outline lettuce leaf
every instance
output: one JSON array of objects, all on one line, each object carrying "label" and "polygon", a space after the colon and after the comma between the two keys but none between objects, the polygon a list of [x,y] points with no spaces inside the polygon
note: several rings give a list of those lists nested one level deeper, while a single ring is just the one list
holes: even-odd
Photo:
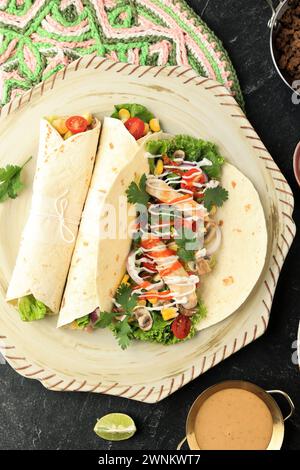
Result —
[{"label": "lettuce leaf", "polygon": [[89,314],[86,315],[77,319],[76,320],[76,321],[78,328],[83,329],[88,325],[90,321]]},{"label": "lettuce leaf", "polygon": [[133,117],[137,117],[147,123],[149,123],[150,120],[154,118],[154,116],[145,106],[135,103],[124,103],[126,104],[115,105],[115,110],[111,116],[111,117],[119,119],[119,117],[118,113],[120,109],[124,109],[128,110],[132,118]]},{"label": "lettuce leaf", "polygon": [[38,300],[32,295],[28,295],[19,299],[18,306],[20,316],[23,321],[31,321],[43,319],[47,313],[48,310],[44,303]]},{"label": "lettuce leaf", "polygon": [[212,162],[212,165],[204,166],[203,169],[210,178],[219,178],[221,175],[221,168],[225,161],[224,157],[220,155],[216,145],[210,142],[199,139],[186,135],[177,135],[169,140],[149,140],[146,145],[146,150],[153,155],[161,155],[166,154],[171,159],[175,150],[183,150],[186,156],[186,160],[191,161],[199,161],[206,158]]},{"label": "lettuce leaf", "polygon": [[200,320],[204,318],[207,314],[207,310],[203,302],[200,300],[198,304],[198,312],[191,318],[192,324],[190,332],[188,336],[184,340],[180,340],[174,336],[171,330],[171,325],[172,321],[164,321],[160,313],[153,313],[153,325],[150,331],[144,331],[139,328],[135,329],[132,333],[134,338],[138,340],[145,341],[160,343],[165,345],[169,345],[179,343],[185,341],[194,337],[197,332],[196,327]]}]

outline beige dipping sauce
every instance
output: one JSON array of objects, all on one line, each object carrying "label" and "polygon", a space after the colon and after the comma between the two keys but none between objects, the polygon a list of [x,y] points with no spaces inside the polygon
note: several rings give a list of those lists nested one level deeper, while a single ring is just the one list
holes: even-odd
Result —
[{"label": "beige dipping sauce", "polygon": [[234,388],[231,388],[218,391],[205,400],[199,409],[195,422],[195,436],[201,450],[266,450],[271,439],[273,428],[273,421],[272,416],[266,404],[257,396],[253,393],[242,389]]}]

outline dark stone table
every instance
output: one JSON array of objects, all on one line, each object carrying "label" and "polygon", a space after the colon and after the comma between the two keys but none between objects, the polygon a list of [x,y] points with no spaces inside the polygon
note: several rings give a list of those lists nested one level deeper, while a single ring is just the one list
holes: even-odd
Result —
[{"label": "dark stone table", "polygon": [[[300,449],[300,370],[292,361],[293,343],[296,339],[300,313],[300,242],[298,237],[294,243],[281,275],[274,300],[269,327],[264,336],[232,356],[167,399],[156,405],[149,405],[113,397],[91,394],[50,392],[37,382],[20,377],[7,365],[0,366],[0,449],[145,449],[150,450],[174,449],[184,434],[185,421],[189,407],[203,389],[219,381],[227,379],[247,379],[267,388],[280,388],[288,392],[294,400],[298,409],[292,419],[287,423],[284,449]],[[189,0],[188,2],[203,18],[223,41],[238,72],[246,102],[246,108],[249,119],[288,180],[294,192],[296,201],[295,220],[299,220],[299,198],[300,191],[295,182],[292,169],[292,156],[295,145],[300,138],[300,105],[292,105],[290,92],[281,81],[273,68],[268,45],[269,33],[266,25],[271,13],[264,0]],[[135,419],[138,429],[136,436],[129,441],[112,444],[99,439],[92,431],[96,418],[113,411],[121,411],[129,414]]]}]

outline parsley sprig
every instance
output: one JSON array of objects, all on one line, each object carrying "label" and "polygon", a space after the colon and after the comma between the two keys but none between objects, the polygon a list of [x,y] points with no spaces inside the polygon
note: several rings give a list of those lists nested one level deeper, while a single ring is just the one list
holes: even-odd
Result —
[{"label": "parsley sprig", "polygon": [[150,195],[147,193],[146,188],[146,184],[147,178],[145,174],[143,174],[140,179],[139,183],[138,184],[135,182],[131,182],[131,183],[126,191],[127,197],[128,202],[132,204],[137,204],[146,205],[150,199]]},{"label": "parsley sprig", "polygon": [[15,165],[6,165],[6,167],[0,169],[0,203],[5,202],[8,198],[15,199],[24,188],[25,185],[21,182],[20,175],[22,170],[26,164],[30,161],[32,157],[29,157],[25,163],[21,166]]},{"label": "parsley sprig", "polygon": [[[125,284],[121,284],[121,285],[118,289],[115,297],[116,303],[120,305],[121,312],[106,312],[104,311],[100,312],[100,316],[99,320],[95,323],[94,327],[99,328],[105,328],[110,326],[118,341],[118,343],[122,349],[126,349],[129,345],[132,338],[132,328],[128,321],[132,316],[133,310],[137,304],[137,295],[132,293],[131,287]],[[114,322],[116,316],[120,316],[125,314],[125,318],[121,321]]]}]

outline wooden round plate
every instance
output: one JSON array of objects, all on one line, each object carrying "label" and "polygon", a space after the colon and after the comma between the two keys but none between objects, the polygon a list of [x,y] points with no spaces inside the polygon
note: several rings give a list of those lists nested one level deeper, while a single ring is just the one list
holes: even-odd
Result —
[{"label": "wooden round plate", "polygon": [[[180,66],[170,67],[138,66],[114,62],[95,56],[86,56],[73,63],[27,93],[16,99],[2,109],[0,121],[0,135],[1,143],[0,168],[8,163],[21,164],[30,154],[35,157],[23,172],[27,188],[17,199],[0,205],[0,333],[1,351],[14,369],[25,377],[38,379],[48,389],[60,391],[90,391],[115,395],[151,403],[161,400],[256,338],[263,334],[268,324],[273,295],[280,271],[295,234],[295,227],[292,216],[294,202],[292,193],[285,179],[234,99],[224,87],[215,81],[197,76],[192,69]],[[215,142],[225,157],[251,179],[259,193],[266,216],[268,231],[268,248],[265,266],[259,281],[245,303],[232,315],[222,322],[199,333],[193,340],[171,347],[136,342],[126,351],[121,351],[110,332],[101,330],[92,334],[55,328],[56,317],[33,323],[22,323],[16,310],[5,303],[5,294],[13,269],[22,230],[29,210],[37,149],[40,117],[49,114],[70,114],[87,110],[101,117],[110,114],[115,103],[138,101],[147,106],[160,118],[165,130],[172,133],[189,133]]]}]

